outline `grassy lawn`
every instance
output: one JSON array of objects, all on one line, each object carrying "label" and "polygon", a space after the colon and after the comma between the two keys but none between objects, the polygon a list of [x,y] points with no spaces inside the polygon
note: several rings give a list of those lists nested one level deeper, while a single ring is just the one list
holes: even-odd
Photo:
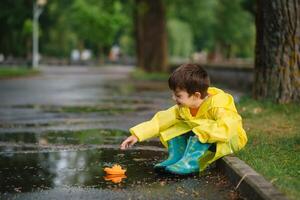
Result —
[{"label": "grassy lawn", "polygon": [[38,70],[30,69],[29,69],[26,67],[0,67],[0,78],[9,78],[25,76],[34,75],[39,73]]},{"label": "grassy lawn", "polygon": [[270,102],[265,102],[255,101],[245,96],[238,105],[238,109],[243,118],[244,127],[248,135],[249,142],[245,148],[236,155],[239,157],[250,165],[254,169],[261,174],[292,199],[300,199],[300,124],[300,108],[299,104],[281,105],[274,104]]}]

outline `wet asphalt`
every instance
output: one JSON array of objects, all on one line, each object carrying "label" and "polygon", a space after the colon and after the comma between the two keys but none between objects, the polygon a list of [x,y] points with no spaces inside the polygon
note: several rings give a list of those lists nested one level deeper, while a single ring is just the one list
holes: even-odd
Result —
[{"label": "wet asphalt", "polygon": [[[127,151],[122,151],[118,148],[120,143],[128,134],[128,128],[151,117],[156,111],[170,107],[172,103],[166,83],[162,82],[137,81],[131,80],[129,74],[134,68],[129,66],[82,67],[41,67],[41,74],[37,76],[22,78],[0,80],[0,199],[187,199],[241,199],[226,178],[213,167],[199,176],[185,177],[178,177],[170,175],[158,174],[153,171],[153,165],[167,156],[166,152],[157,139],[141,143]],[[108,177],[102,169],[117,163],[127,169],[125,176],[121,177]]]}]

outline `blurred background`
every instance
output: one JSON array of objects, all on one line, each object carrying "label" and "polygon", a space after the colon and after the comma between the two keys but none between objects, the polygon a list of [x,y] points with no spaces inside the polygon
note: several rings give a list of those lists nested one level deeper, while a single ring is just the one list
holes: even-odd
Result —
[{"label": "blurred background", "polygon": [[[195,62],[203,65],[210,75],[213,85],[221,88],[233,95],[237,103],[237,108],[243,119],[243,123],[249,139],[247,147],[236,155],[246,162],[292,199],[300,199],[299,155],[300,145],[300,105],[300,1],[282,0],[106,0],[0,0],[0,180],[0,199],[17,199],[7,197],[1,198],[1,193],[27,193],[29,199],[35,199],[30,192],[44,190],[48,196],[48,189],[54,189],[54,194],[61,196],[55,189],[65,186],[109,188],[109,184],[102,178],[103,173],[102,166],[116,162],[129,166],[140,165],[128,172],[136,191],[144,191],[136,187],[135,180],[143,184],[158,180],[151,174],[145,175],[145,170],[156,160],[143,160],[139,149],[128,154],[118,153],[119,145],[128,133],[128,128],[152,117],[155,112],[166,108],[173,104],[166,82],[171,71],[181,64],[188,62]],[[207,194],[219,195],[215,190],[220,186],[212,186],[212,191],[196,184],[194,188],[202,190]],[[149,158],[159,160],[157,152],[153,150],[152,154],[145,154]],[[151,141],[140,148],[147,146],[157,145],[156,141]],[[82,195],[82,190],[75,189],[74,193],[78,198],[78,190]],[[222,188],[218,191],[226,193],[232,193]],[[167,194],[164,190],[155,194]],[[201,198],[209,199],[200,193]]]},{"label": "blurred background", "polygon": [[[40,64],[53,65],[86,65],[99,66],[109,63],[116,63],[128,65],[136,65],[148,71],[168,71],[174,66],[189,61],[204,63],[214,63],[225,65],[253,66],[255,37],[254,0],[191,0],[187,1],[181,0],[99,0],[13,0],[1,0],[0,5],[0,65],[25,65],[29,67]],[[160,56],[154,57],[155,52]]]}]

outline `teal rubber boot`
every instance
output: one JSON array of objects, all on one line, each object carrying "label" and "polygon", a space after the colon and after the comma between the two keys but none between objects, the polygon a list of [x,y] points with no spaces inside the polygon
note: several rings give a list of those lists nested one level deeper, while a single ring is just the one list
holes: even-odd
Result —
[{"label": "teal rubber boot", "polygon": [[187,144],[187,138],[183,135],[179,136],[178,136],[168,141],[167,140],[168,146],[168,151],[169,155],[167,159],[164,161],[155,165],[154,168],[157,172],[163,172],[166,167],[175,163],[181,159],[184,154]]},{"label": "teal rubber boot", "polygon": [[187,175],[192,174],[199,173],[199,158],[208,150],[211,145],[211,144],[206,143],[204,144],[200,142],[199,141],[197,136],[193,136],[189,138],[187,146],[185,152],[183,156],[179,161],[172,165],[166,166],[165,171],[173,174],[182,175]]}]

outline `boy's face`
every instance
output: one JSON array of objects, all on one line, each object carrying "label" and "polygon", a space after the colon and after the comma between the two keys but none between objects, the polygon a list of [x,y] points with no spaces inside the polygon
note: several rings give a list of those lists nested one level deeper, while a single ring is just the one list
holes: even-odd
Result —
[{"label": "boy's face", "polygon": [[188,94],[186,90],[179,89],[175,89],[177,90],[173,91],[172,99],[176,102],[178,106],[186,106],[190,108],[195,108],[199,107],[199,103],[201,100],[201,94],[198,92],[195,93],[191,95]]}]

